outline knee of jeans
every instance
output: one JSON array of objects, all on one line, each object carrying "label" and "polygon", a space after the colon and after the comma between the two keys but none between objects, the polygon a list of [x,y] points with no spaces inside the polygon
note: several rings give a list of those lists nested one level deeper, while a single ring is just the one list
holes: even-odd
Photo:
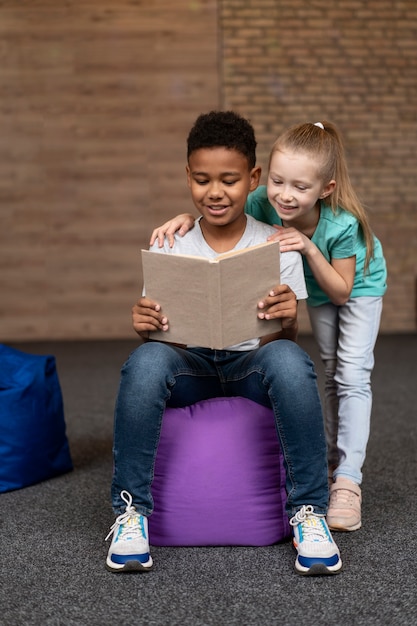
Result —
[{"label": "knee of jeans", "polygon": [[165,366],[169,361],[169,356],[172,351],[166,344],[159,342],[146,342],[140,346],[133,352],[130,355],[122,369],[122,373],[128,373],[133,370],[143,373],[153,373],[164,370],[163,364]]},{"label": "knee of jeans", "polygon": [[276,369],[281,365],[285,364],[285,370],[287,374],[292,372],[297,377],[304,366],[314,371],[314,366],[310,358],[299,345],[294,342],[287,340],[279,340],[265,344],[267,361],[270,366]]},{"label": "knee of jeans", "polygon": [[277,353],[288,358],[295,354],[305,354],[301,347],[296,343],[287,339],[280,339],[282,340],[273,341],[265,344],[264,349],[275,355]]}]

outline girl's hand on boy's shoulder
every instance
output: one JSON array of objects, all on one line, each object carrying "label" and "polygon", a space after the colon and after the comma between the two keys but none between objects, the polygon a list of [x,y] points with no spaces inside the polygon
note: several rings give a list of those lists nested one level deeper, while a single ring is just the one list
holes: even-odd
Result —
[{"label": "girl's hand on boy's shoulder", "polygon": [[280,241],[281,233],[281,231],[285,230],[285,228],[274,223],[273,228],[277,229],[276,230],[276,232],[272,234],[267,237],[267,241]]},{"label": "girl's hand on boy's shoulder", "polygon": [[305,255],[313,245],[308,237],[295,228],[291,227],[285,227],[274,225],[276,232],[268,237],[268,241],[272,240],[280,242],[280,248],[281,252],[294,251],[298,251]]},{"label": "girl's hand on boy's shoulder", "polygon": [[194,224],[194,217],[190,214],[181,214],[166,222],[161,226],[154,229],[150,239],[150,245],[152,246],[157,239],[158,241],[158,247],[162,248],[164,244],[164,239],[167,238],[169,243],[169,247],[172,248],[175,240],[174,236],[177,231],[180,236],[184,236],[187,232],[193,228]]},{"label": "girl's hand on boy's shoulder", "polygon": [[164,331],[168,330],[168,318],[162,314],[160,305],[145,296],[140,298],[132,308],[132,321],[134,329],[143,339],[149,338],[149,332],[160,330]]}]

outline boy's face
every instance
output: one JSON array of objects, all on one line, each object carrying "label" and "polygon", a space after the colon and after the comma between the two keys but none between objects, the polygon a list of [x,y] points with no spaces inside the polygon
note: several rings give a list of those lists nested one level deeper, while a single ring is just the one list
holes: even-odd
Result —
[{"label": "boy's face", "polygon": [[244,213],[244,207],[249,192],[254,190],[258,186],[261,171],[258,166],[250,170],[247,159],[238,151],[221,147],[202,148],[191,153],[186,167],[188,184],[190,188],[193,201],[196,207],[208,224],[215,226],[225,226],[239,220],[245,220]]}]

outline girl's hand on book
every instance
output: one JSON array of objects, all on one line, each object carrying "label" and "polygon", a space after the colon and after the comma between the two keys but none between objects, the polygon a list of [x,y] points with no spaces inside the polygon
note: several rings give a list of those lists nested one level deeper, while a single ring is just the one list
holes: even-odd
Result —
[{"label": "girl's hand on book", "polygon": [[181,214],[166,222],[161,226],[153,230],[150,240],[151,247],[157,239],[158,241],[158,248],[163,248],[165,236],[168,240],[170,249],[174,244],[174,234],[178,231],[179,236],[183,236],[194,227],[194,217],[190,214]]},{"label": "girl's hand on book", "polygon": [[143,339],[149,339],[149,332],[160,330],[164,331],[168,330],[168,318],[162,314],[160,305],[146,297],[141,297],[138,301],[132,308],[132,321],[134,329]]}]

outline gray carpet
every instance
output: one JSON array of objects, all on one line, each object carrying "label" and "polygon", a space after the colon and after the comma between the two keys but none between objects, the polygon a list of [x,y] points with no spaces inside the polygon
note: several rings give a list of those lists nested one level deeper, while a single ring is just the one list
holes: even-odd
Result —
[{"label": "gray carpet", "polygon": [[[290,542],[263,548],[156,548],[152,550],[155,566],[152,572],[144,574],[114,575],[104,569],[107,548],[104,539],[113,520],[109,497],[111,473],[112,417],[120,366],[136,343],[128,341],[11,344],[27,352],[55,355],[64,396],[67,430],[75,468],[73,472],[31,487],[0,495],[0,540],[1,544],[0,593],[0,622],[1,626],[40,625],[62,626],[130,624],[199,626],[308,624],[317,625],[369,626],[382,624],[412,626],[417,625],[416,576],[416,531],[417,509],[416,487],[417,431],[416,419],[417,381],[416,371],[417,335],[383,336],[378,339],[373,385],[375,395],[371,437],[364,471],[363,498],[363,528],[356,533],[335,535],[343,556],[344,570],[338,577],[301,578],[293,572],[295,554]],[[317,354],[312,337],[301,337],[300,342],[316,361]],[[322,370],[317,360],[318,373],[322,385]]]}]

